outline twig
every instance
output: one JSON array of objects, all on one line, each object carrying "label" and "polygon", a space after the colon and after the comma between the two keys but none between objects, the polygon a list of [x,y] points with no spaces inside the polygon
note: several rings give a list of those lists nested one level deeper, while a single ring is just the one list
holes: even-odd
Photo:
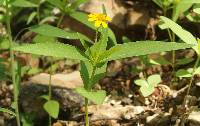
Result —
[{"label": "twig", "polygon": [[189,85],[186,85],[186,86],[177,91],[172,94],[173,99],[174,98],[183,93],[188,89]]}]

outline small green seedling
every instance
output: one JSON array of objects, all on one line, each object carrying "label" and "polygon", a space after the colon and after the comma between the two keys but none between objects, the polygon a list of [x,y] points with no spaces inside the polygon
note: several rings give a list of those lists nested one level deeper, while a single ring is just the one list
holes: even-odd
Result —
[{"label": "small green seedling", "polygon": [[140,86],[140,91],[144,97],[146,97],[150,95],[155,91],[155,86],[156,88],[158,84],[162,81],[160,75],[157,74],[149,76],[146,80],[144,79],[139,79],[134,81],[136,85]]},{"label": "small green seedling", "polygon": [[44,110],[52,117],[55,119],[58,117],[59,111],[59,107],[60,109],[59,105],[58,101],[57,101],[50,99],[48,95],[43,95],[39,97],[42,98],[46,100],[46,101],[43,106]]}]

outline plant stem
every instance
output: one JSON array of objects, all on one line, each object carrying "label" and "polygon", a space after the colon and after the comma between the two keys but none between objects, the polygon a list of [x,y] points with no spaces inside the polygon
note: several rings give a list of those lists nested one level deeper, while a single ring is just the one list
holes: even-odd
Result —
[{"label": "plant stem", "polygon": [[12,49],[13,45],[12,35],[11,31],[10,20],[10,11],[8,5],[8,0],[4,1],[6,2],[6,25],[8,33],[9,41],[9,47],[10,55],[11,63],[11,67],[12,81],[14,89],[14,96],[15,110],[16,116],[17,126],[20,126],[20,117],[18,105],[18,93],[15,92],[18,92],[18,87],[16,83],[14,63],[14,53]]},{"label": "plant stem", "polygon": [[[186,95],[184,98],[184,100],[182,106],[184,109],[186,107],[188,95],[189,95],[192,84],[194,78],[195,72],[198,66],[200,60],[200,56],[198,55],[197,59],[193,68],[193,73],[191,78],[189,84]],[[181,126],[183,126],[185,121],[185,118],[184,113],[181,117]]]},{"label": "plant stem", "polygon": [[[85,125],[88,126],[89,126],[89,122],[88,111],[88,100],[89,99],[85,98]],[[96,66],[93,66],[93,69],[91,77],[89,81],[89,84],[87,86],[83,87],[89,91],[91,90],[92,86],[92,82],[95,74],[96,68]]]},{"label": "plant stem", "polygon": [[[176,58],[176,52],[174,49],[172,52],[172,70],[173,68],[172,73],[173,83],[175,79],[175,78],[174,74],[175,75]],[[171,42],[174,42],[175,40],[175,35],[172,31],[172,34],[171,31],[168,29],[167,28],[168,35]],[[167,9],[165,8],[163,10],[165,18],[167,15]],[[171,86],[171,85],[170,84],[170,86]]]},{"label": "plant stem", "polygon": [[59,27],[65,15],[65,14],[66,13],[62,12],[61,16],[58,21],[57,26],[58,27]]},{"label": "plant stem", "polygon": [[37,8],[37,17],[38,25],[40,23],[40,2]]},{"label": "plant stem", "polygon": [[88,111],[88,100],[89,99],[85,98],[85,125],[88,126],[89,126],[89,122]]},{"label": "plant stem", "polygon": [[188,89],[186,94],[186,98],[185,96],[183,103],[183,107],[186,105],[187,97],[189,94],[192,84],[194,77],[196,69],[198,66],[200,60],[200,56],[198,56],[198,57],[193,68],[193,74],[190,80]]},{"label": "plant stem", "polygon": [[[53,74],[52,67],[52,59],[50,59],[50,74],[49,81],[48,90],[49,92],[48,93],[49,99],[47,100],[51,100],[52,94],[52,84],[51,86],[52,82],[52,72]],[[51,121],[52,123],[51,118],[51,117],[49,114],[49,126],[51,126]]]}]

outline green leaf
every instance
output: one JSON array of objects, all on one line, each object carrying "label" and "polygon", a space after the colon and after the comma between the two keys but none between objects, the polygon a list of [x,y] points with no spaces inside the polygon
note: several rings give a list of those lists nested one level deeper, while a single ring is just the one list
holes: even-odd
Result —
[{"label": "green leaf", "polygon": [[176,77],[190,77],[188,78],[192,77],[192,74],[186,70],[182,69],[178,70],[176,73]]},{"label": "green leaf", "polygon": [[88,60],[86,55],[78,49],[73,46],[66,44],[55,42],[47,42],[43,43],[29,44],[28,44],[20,46],[14,47],[13,50],[18,51],[20,51],[24,53],[29,53],[39,55],[49,56],[61,58],[77,59],[80,60]]},{"label": "green leaf", "polygon": [[77,34],[78,36],[82,45],[86,51],[89,47],[89,43],[86,42],[82,36],[78,33]]},{"label": "green leaf", "polygon": [[59,17],[53,16],[47,16],[43,18],[39,23],[40,24],[45,24],[51,22],[53,21],[51,20],[55,20]]},{"label": "green leaf", "polygon": [[49,100],[49,96],[47,95],[42,95],[38,97],[44,99],[47,101]]},{"label": "green leaf", "polygon": [[26,0],[14,0],[16,1],[12,2],[12,5],[18,7],[37,7],[39,6],[35,4]]},{"label": "green leaf", "polygon": [[197,9],[193,9],[194,12],[198,14],[200,14],[200,8],[195,8]]},{"label": "green leaf", "polygon": [[135,56],[146,55],[148,54],[161,52],[168,51],[177,50],[181,49],[190,48],[194,46],[192,45],[191,45],[183,43],[166,42],[156,41],[139,41],[137,42],[131,42],[117,45],[106,51],[100,56],[102,60],[100,61],[109,61],[124,58]]},{"label": "green leaf", "polygon": [[172,64],[163,57],[160,57],[156,59],[150,59],[150,63],[156,65],[167,65]]},{"label": "green leaf", "polygon": [[182,0],[183,3],[188,3],[186,4],[193,3],[200,3],[200,0]]},{"label": "green leaf", "polygon": [[27,25],[31,23],[37,14],[37,12],[32,12],[28,18],[26,25],[27,23]]},{"label": "green leaf", "polygon": [[93,66],[89,61],[85,62],[81,61],[80,63],[80,67],[81,69],[80,70],[80,74],[83,81],[84,85],[88,85],[89,83],[90,78],[92,73],[91,74],[93,67]]},{"label": "green leaf", "polygon": [[[29,30],[34,32],[45,36],[56,37],[68,39],[79,39],[76,32],[68,32],[58,28],[50,25],[43,24],[41,25],[37,25],[30,28],[29,29]],[[83,38],[85,39],[83,40],[92,41],[89,39],[85,36],[79,33],[79,37],[80,36]]]},{"label": "green leaf", "polygon": [[106,96],[106,92],[104,90],[92,91],[88,91],[81,87],[79,88],[77,88],[74,90],[82,96],[89,99],[90,100],[96,103],[97,104],[102,104]]},{"label": "green leaf", "polygon": [[54,42],[57,40],[53,37],[51,37],[40,35],[39,34],[35,36],[32,41],[34,43],[41,43],[50,42]]},{"label": "green leaf", "polygon": [[62,10],[64,9],[63,6],[63,4],[61,0],[45,0],[48,2],[58,8]]},{"label": "green leaf", "polygon": [[70,8],[74,10],[75,10],[82,4],[86,3],[88,0],[77,0],[72,3],[71,4]]},{"label": "green leaf", "polygon": [[42,72],[42,69],[38,68],[39,67],[35,67],[33,68],[32,68],[29,70],[27,74],[30,75],[34,75],[39,73]]},{"label": "green leaf", "polygon": [[182,59],[177,59],[177,63],[175,64],[180,65],[184,65],[190,63],[195,59],[191,58],[184,58]]},{"label": "green leaf", "polygon": [[[165,29],[168,28],[172,30],[176,35],[186,43],[189,44],[197,45],[197,41],[195,37],[189,32],[185,30],[179,25],[174,22],[168,18],[162,16],[160,17],[161,19],[162,23],[163,24],[159,25],[161,29]],[[195,47],[194,45],[193,49],[198,53],[199,53],[196,45]]]},{"label": "green leaf", "polygon": [[4,5],[3,4],[5,1],[6,0],[1,0],[0,3],[0,5]]},{"label": "green leaf", "polygon": [[195,70],[194,74],[196,75],[200,75],[200,67],[199,67]]},{"label": "green leaf", "polygon": [[101,54],[106,51],[107,43],[108,40],[107,29],[102,29],[104,30],[100,32],[102,33],[99,41],[95,43],[94,44],[90,49],[92,56],[92,58],[96,61],[94,62],[98,62],[99,56]]},{"label": "green leaf", "polygon": [[34,126],[34,121],[33,121],[35,117],[35,113],[22,113],[21,115],[21,119],[20,117],[22,124],[22,126]]},{"label": "green leaf", "polygon": [[137,79],[139,80],[135,80],[134,83],[139,86],[148,85],[148,82],[146,80],[142,79]]},{"label": "green leaf", "polygon": [[43,107],[44,107],[45,111],[52,117],[56,119],[58,117],[59,111],[59,103],[58,102],[53,100],[50,100],[46,102]]},{"label": "green leaf", "polygon": [[16,116],[16,114],[12,111],[5,108],[1,108],[0,106],[0,112],[4,112],[14,116]]},{"label": "green leaf", "polygon": [[155,87],[162,81],[160,75],[156,74],[154,75],[152,75],[147,78],[147,82],[154,87]]},{"label": "green leaf", "polygon": [[[92,29],[95,30],[96,30],[96,28],[93,23],[88,21],[88,15],[82,12],[75,12],[71,13],[68,15],[80,22]],[[117,43],[116,38],[113,32],[110,28],[106,28],[108,29],[108,35],[111,41],[109,41],[111,42],[107,44],[116,45]]]},{"label": "green leaf", "polygon": [[185,1],[184,0],[180,0],[180,2],[178,2],[177,6],[176,4],[173,10],[172,19],[173,21],[177,21],[178,18],[180,14],[188,10],[194,3],[190,2],[192,3],[185,3]]},{"label": "green leaf", "polygon": [[84,83],[84,85],[87,85],[85,86],[89,88],[87,89],[91,89],[94,85],[95,84],[105,75],[107,66],[107,62],[102,64],[96,68],[95,73],[94,71],[94,76],[95,77],[91,78],[93,69],[93,65],[88,61],[83,61],[85,62],[81,62],[81,68],[80,73]]},{"label": "green leaf", "polygon": [[146,86],[142,86],[140,89],[141,92],[144,97],[146,97],[152,94],[154,91],[155,90],[153,86],[149,85],[145,85]]},{"label": "green leaf", "polygon": [[0,40],[0,49],[9,49],[9,42],[8,38],[1,37]]}]

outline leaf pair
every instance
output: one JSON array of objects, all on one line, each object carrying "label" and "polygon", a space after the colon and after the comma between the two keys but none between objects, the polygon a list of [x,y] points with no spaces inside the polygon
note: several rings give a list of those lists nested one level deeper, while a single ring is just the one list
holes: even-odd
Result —
[{"label": "leaf pair", "polygon": [[136,85],[140,86],[140,90],[143,96],[146,97],[150,95],[154,92],[156,86],[161,82],[161,78],[160,75],[152,75],[148,77],[147,80],[141,79],[136,80],[134,81]]}]

